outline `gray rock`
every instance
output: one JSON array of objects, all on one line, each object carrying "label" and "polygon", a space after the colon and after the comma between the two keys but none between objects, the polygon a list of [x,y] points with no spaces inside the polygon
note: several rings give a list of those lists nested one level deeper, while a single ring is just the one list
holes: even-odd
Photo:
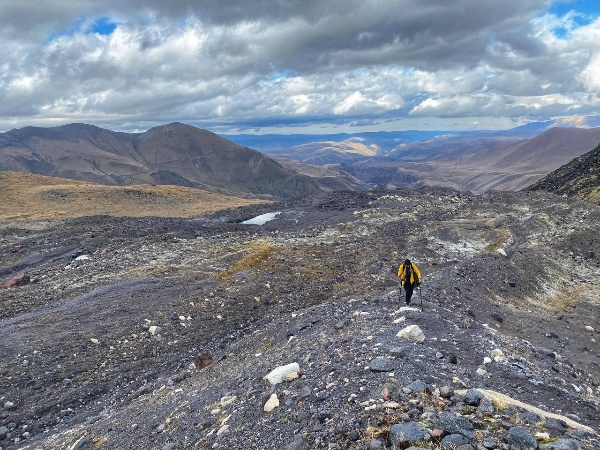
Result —
[{"label": "gray rock", "polygon": [[482,400],[477,409],[481,414],[488,416],[493,415],[495,412],[495,408],[492,402],[486,399]]},{"label": "gray rock", "polygon": [[5,439],[7,434],[11,431],[5,426],[0,426],[0,440]]},{"label": "gray rock", "polygon": [[291,442],[290,442],[286,445],[284,450],[308,450],[310,449],[309,445],[304,439],[301,435],[296,435]]},{"label": "gray rock", "polygon": [[509,444],[511,449],[516,450],[534,450],[538,448],[538,443],[534,436],[525,429],[520,427],[513,427],[509,429],[508,434],[506,438],[507,443]]},{"label": "gray rock", "polygon": [[175,450],[176,446],[176,444],[174,443],[168,443],[163,446],[162,450]]},{"label": "gray rock", "polygon": [[401,358],[406,356],[407,354],[407,350],[401,347],[394,347],[389,350],[390,355]]},{"label": "gray rock", "polygon": [[377,357],[370,362],[369,367],[370,370],[376,372],[389,372],[394,370],[395,366],[394,362],[386,358],[381,357]]},{"label": "gray rock", "polygon": [[306,398],[310,396],[311,394],[311,389],[307,386],[306,385],[302,387],[299,394],[302,398]]},{"label": "gray rock", "polygon": [[414,392],[418,393],[429,392],[429,389],[425,383],[420,380],[415,380],[406,387],[413,392]]},{"label": "gray rock", "polygon": [[493,450],[494,449],[497,447],[495,440],[491,437],[489,436],[484,437],[483,446],[487,449]]},{"label": "gray rock", "polygon": [[564,421],[557,419],[553,419],[549,418],[551,419],[546,419],[544,426],[552,436],[556,436],[563,435],[567,430],[567,425]]},{"label": "gray rock", "polygon": [[540,416],[534,413],[530,412],[524,412],[518,415],[518,417],[525,423],[530,424],[534,424],[541,421],[542,420]]},{"label": "gray rock", "polygon": [[462,445],[470,443],[469,439],[461,434],[451,434],[446,436],[442,439],[441,444],[444,449],[454,449]]},{"label": "gray rock", "polygon": [[396,424],[391,427],[389,433],[389,438],[392,444],[392,449],[407,447],[409,444],[427,441],[431,439],[431,435],[428,430],[418,423],[413,421],[405,423]]},{"label": "gray rock", "polygon": [[576,441],[569,439],[558,439],[555,441],[544,444],[540,444],[539,447],[540,450],[577,450],[579,447]]},{"label": "gray rock", "polygon": [[368,450],[383,450],[384,448],[384,442],[381,440],[376,438],[371,440],[368,447]]},{"label": "gray rock", "polygon": [[438,425],[439,428],[450,434],[461,434],[466,437],[470,439],[475,439],[475,433],[473,425],[467,418],[453,413],[446,412],[441,415]]},{"label": "gray rock", "polygon": [[474,406],[478,406],[485,397],[480,391],[473,389],[469,389],[466,393],[464,397],[464,402],[469,405]]},{"label": "gray rock", "polygon": [[4,404],[4,409],[9,410],[15,409],[15,405],[14,403],[10,401],[6,401]]}]

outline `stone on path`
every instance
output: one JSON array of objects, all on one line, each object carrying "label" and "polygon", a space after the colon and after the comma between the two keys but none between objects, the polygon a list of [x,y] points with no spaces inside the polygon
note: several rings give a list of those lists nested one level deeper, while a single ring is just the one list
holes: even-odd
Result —
[{"label": "stone on path", "polygon": [[276,408],[280,406],[280,403],[278,398],[276,394],[274,392],[267,401],[262,409],[266,412],[271,412]]},{"label": "stone on path", "polygon": [[268,374],[263,378],[269,381],[271,385],[275,385],[280,383],[284,381],[291,375],[298,372],[301,369],[297,363],[292,363],[287,365],[278,367],[274,369]]},{"label": "stone on path", "polygon": [[418,325],[410,325],[397,333],[397,337],[402,338],[415,343],[421,343],[425,341],[425,336],[423,332]]}]

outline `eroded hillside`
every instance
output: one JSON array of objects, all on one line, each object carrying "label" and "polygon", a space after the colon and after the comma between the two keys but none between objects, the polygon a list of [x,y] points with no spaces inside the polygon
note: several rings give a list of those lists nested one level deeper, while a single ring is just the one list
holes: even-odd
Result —
[{"label": "eroded hillside", "polygon": [[[594,205],[541,193],[494,193],[478,196],[434,189],[335,193],[293,202],[245,207],[192,219],[91,217],[1,230],[2,279],[26,274],[30,281],[1,291],[0,357],[3,361],[0,382],[4,405],[0,425],[6,427],[2,448],[333,448],[393,448],[396,426],[417,421],[430,433],[439,428],[447,434],[446,415],[459,416],[478,427],[467,442],[493,448],[506,444],[509,432],[515,426],[592,448],[599,418],[600,356],[597,351],[600,271],[599,210]],[[400,309],[395,271],[406,256],[421,267],[425,281],[416,309]],[[502,401],[488,402],[486,411],[476,408],[459,395],[444,397],[440,388],[494,390],[541,409],[534,418]],[[296,378],[273,385],[261,379],[274,368],[297,362]],[[242,225],[238,222],[267,211],[280,212],[276,219],[262,226]],[[408,325],[419,325],[425,336],[419,344],[396,336]],[[543,411],[569,416],[556,424]],[[419,379],[428,389],[407,388]],[[439,445],[429,437],[421,445]]]}]

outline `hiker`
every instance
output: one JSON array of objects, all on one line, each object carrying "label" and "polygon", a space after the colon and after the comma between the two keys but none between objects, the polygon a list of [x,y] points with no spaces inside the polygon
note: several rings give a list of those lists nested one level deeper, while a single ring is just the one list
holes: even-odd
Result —
[{"label": "hiker", "polygon": [[400,265],[398,271],[398,277],[400,277],[400,282],[406,291],[406,305],[409,307],[414,288],[422,283],[421,275],[419,270],[417,266],[408,259],[406,259],[403,264]]}]

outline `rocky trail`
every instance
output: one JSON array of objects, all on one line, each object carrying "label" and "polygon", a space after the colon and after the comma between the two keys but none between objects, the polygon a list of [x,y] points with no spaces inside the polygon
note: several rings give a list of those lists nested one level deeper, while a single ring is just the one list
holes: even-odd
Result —
[{"label": "rocky trail", "polygon": [[[3,279],[29,278],[0,292],[0,447],[38,449],[336,448],[340,449],[431,448],[599,448],[600,412],[600,353],[598,344],[600,288],[599,209],[591,204],[542,193],[493,193],[478,196],[433,188],[360,193],[342,192],[277,204],[250,206],[190,219],[94,217],[0,228]],[[412,301],[417,308],[401,308],[395,271],[405,256],[416,262],[425,276],[421,299]],[[279,210],[277,218],[261,226],[239,224],[243,219]]]}]

